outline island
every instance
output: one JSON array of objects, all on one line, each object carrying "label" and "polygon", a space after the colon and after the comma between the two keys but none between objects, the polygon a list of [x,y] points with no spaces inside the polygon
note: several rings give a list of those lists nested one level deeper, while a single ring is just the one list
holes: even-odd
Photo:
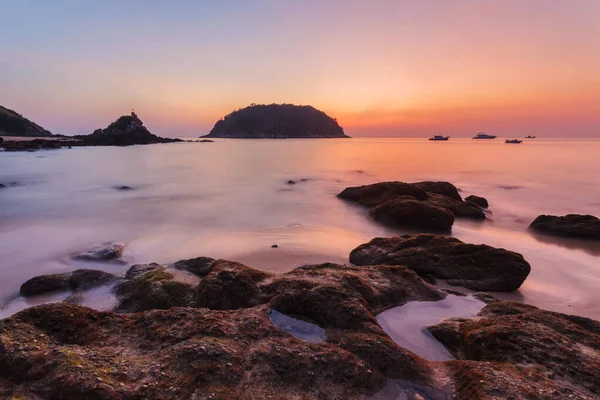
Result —
[{"label": "island", "polygon": [[[133,110],[130,115],[121,116],[115,121],[103,129],[97,129],[92,134],[71,136],[57,135],[53,135],[47,131],[47,135],[30,136],[21,140],[12,140],[0,141],[0,146],[6,151],[32,151],[44,149],[59,149],[63,147],[88,146],[123,146],[162,143],[181,142],[181,139],[167,138],[162,137],[152,134],[143,124],[143,123]],[[31,126],[41,128],[32,122],[22,119],[32,125]]]},{"label": "island", "polygon": [[308,105],[278,104],[253,104],[249,106],[232,112],[216,122],[209,134],[201,137],[218,138],[249,138],[274,139],[297,138],[348,138],[343,129],[334,118],[330,117],[326,113]]},{"label": "island", "polygon": [[182,141],[180,139],[176,139],[160,137],[151,133],[143,124],[143,123],[132,109],[131,115],[122,116],[112,123],[105,129],[98,129],[89,135],[81,135],[73,137],[90,146],[123,146],[143,144],[165,143]]},{"label": "island", "polygon": [[6,107],[0,106],[0,136],[36,137],[53,137],[52,133],[14,111]]}]

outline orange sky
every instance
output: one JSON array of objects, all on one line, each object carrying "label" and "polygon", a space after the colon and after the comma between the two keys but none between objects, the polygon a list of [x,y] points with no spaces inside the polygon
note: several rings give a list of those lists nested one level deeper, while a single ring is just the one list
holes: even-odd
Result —
[{"label": "orange sky", "polygon": [[[88,133],[134,108],[153,132],[169,136],[195,136],[207,133],[218,118],[249,103],[285,103],[310,104],[337,118],[348,134],[360,136],[423,136],[439,131],[470,137],[476,129],[510,135],[531,133],[549,136],[600,136],[600,0],[481,0],[277,1],[181,1],[170,4],[152,1],[108,1],[96,4],[64,0],[64,8],[39,1],[8,4],[0,17],[0,33],[4,39],[0,68],[1,104],[18,111],[56,133]],[[27,31],[17,22],[26,17],[30,23]]]}]

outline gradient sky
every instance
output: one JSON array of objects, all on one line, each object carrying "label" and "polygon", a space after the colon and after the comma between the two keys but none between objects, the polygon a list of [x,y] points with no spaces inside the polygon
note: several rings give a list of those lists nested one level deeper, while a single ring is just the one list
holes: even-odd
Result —
[{"label": "gradient sky", "polygon": [[358,136],[423,136],[439,131],[470,137],[477,129],[511,137],[528,134],[569,137],[600,136],[600,0],[270,0],[160,1],[148,0],[104,1],[78,0],[0,0],[0,104],[18,111],[53,132],[67,134],[90,133],[134,109],[153,133],[168,136],[196,136],[207,133],[217,119],[237,108],[253,103],[291,103],[312,105],[337,118],[348,134]]}]

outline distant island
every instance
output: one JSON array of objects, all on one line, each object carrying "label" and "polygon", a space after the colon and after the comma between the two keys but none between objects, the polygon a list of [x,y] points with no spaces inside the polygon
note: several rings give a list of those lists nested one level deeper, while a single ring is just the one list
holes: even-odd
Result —
[{"label": "distant island", "polygon": [[31,121],[14,111],[6,107],[0,106],[0,136],[38,137],[49,137],[53,136],[52,133]]},{"label": "distant island", "polygon": [[177,142],[182,141],[179,139],[165,138],[152,134],[144,125],[137,115],[132,111],[131,115],[126,116],[122,116],[112,123],[105,129],[98,129],[89,135],[79,135],[74,137],[89,146],[123,146],[145,144]]},{"label": "distant island", "polygon": [[201,137],[230,138],[268,138],[273,139],[296,138],[348,138],[343,129],[336,120],[325,113],[310,106],[302,106],[290,104],[274,104],[266,105],[252,104],[245,108],[234,111],[216,122],[209,134]]},{"label": "distant island", "polygon": [[[132,111],[131,115],[122,116],[105,128],[95,130],[92,134],[86,135],[78,135],[70,137],[61,135],[53,135],[49,132],[44,130],[32,122],[21,117],[21,124],[27,123],[30,128],[26,130],[12,130],[14,136],[27,136],[31,138],[36,137],[36,139],[5,141],[0,140],[0,147],[3,147],[5,151],[33,151],[43,149],[58,149],[64,147],[87,146],[119,146],[140,145],[162,143],[181,142],[181,139],[166,138],[155,135],[150,132],[136,114]],[[33,134],[35,127],[41,129],[38,134]],[[29,132],[28,136],[21,133],[17,134],[13,132]],[[12,114],[19,115],[13,111],[9,110]],[[3,106],[1,110],[6,110]]]}]

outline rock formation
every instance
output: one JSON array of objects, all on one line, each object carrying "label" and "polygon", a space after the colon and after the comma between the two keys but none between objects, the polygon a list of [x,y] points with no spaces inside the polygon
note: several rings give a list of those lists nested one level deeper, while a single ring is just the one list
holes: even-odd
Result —
[{"label": "rock formation", "polygon": [[350,262],[356,265],[402,265],[412,269],[423,277],[431,276],[441,279],[447,279],[447,283],[465,287],[473,290],[488,291],[509,292],[517,290],[526,279],[530,271],[530,265],[521,254],[485,245],[467,244],[455,238],[424,234],[418,235],[407,235],[389,238],[376,238],[365,244],[359,246],[350,253]]},{"label": "rock formation", "polygon": [[393,182],[383,182],[374,184],[355,187],[348,187],[338,194],[339,198],[355,202],[370,209],[370,216],[376,220],[391,226],[402,226],[433,231],[447,232],[451,230],[455,217],[460,217],[481,220],[486,218],[485,213],[477,206],[462,200],[455,186],[447,182],[419,182],[415,183]]},{"label": "rock formation", "polygon": [[596,240],[600,240],[600,219],[591,215],[568,214],[564,216],[540,215],[530,224],[530,228],[535,231],[546,234],[557,236]]}]

